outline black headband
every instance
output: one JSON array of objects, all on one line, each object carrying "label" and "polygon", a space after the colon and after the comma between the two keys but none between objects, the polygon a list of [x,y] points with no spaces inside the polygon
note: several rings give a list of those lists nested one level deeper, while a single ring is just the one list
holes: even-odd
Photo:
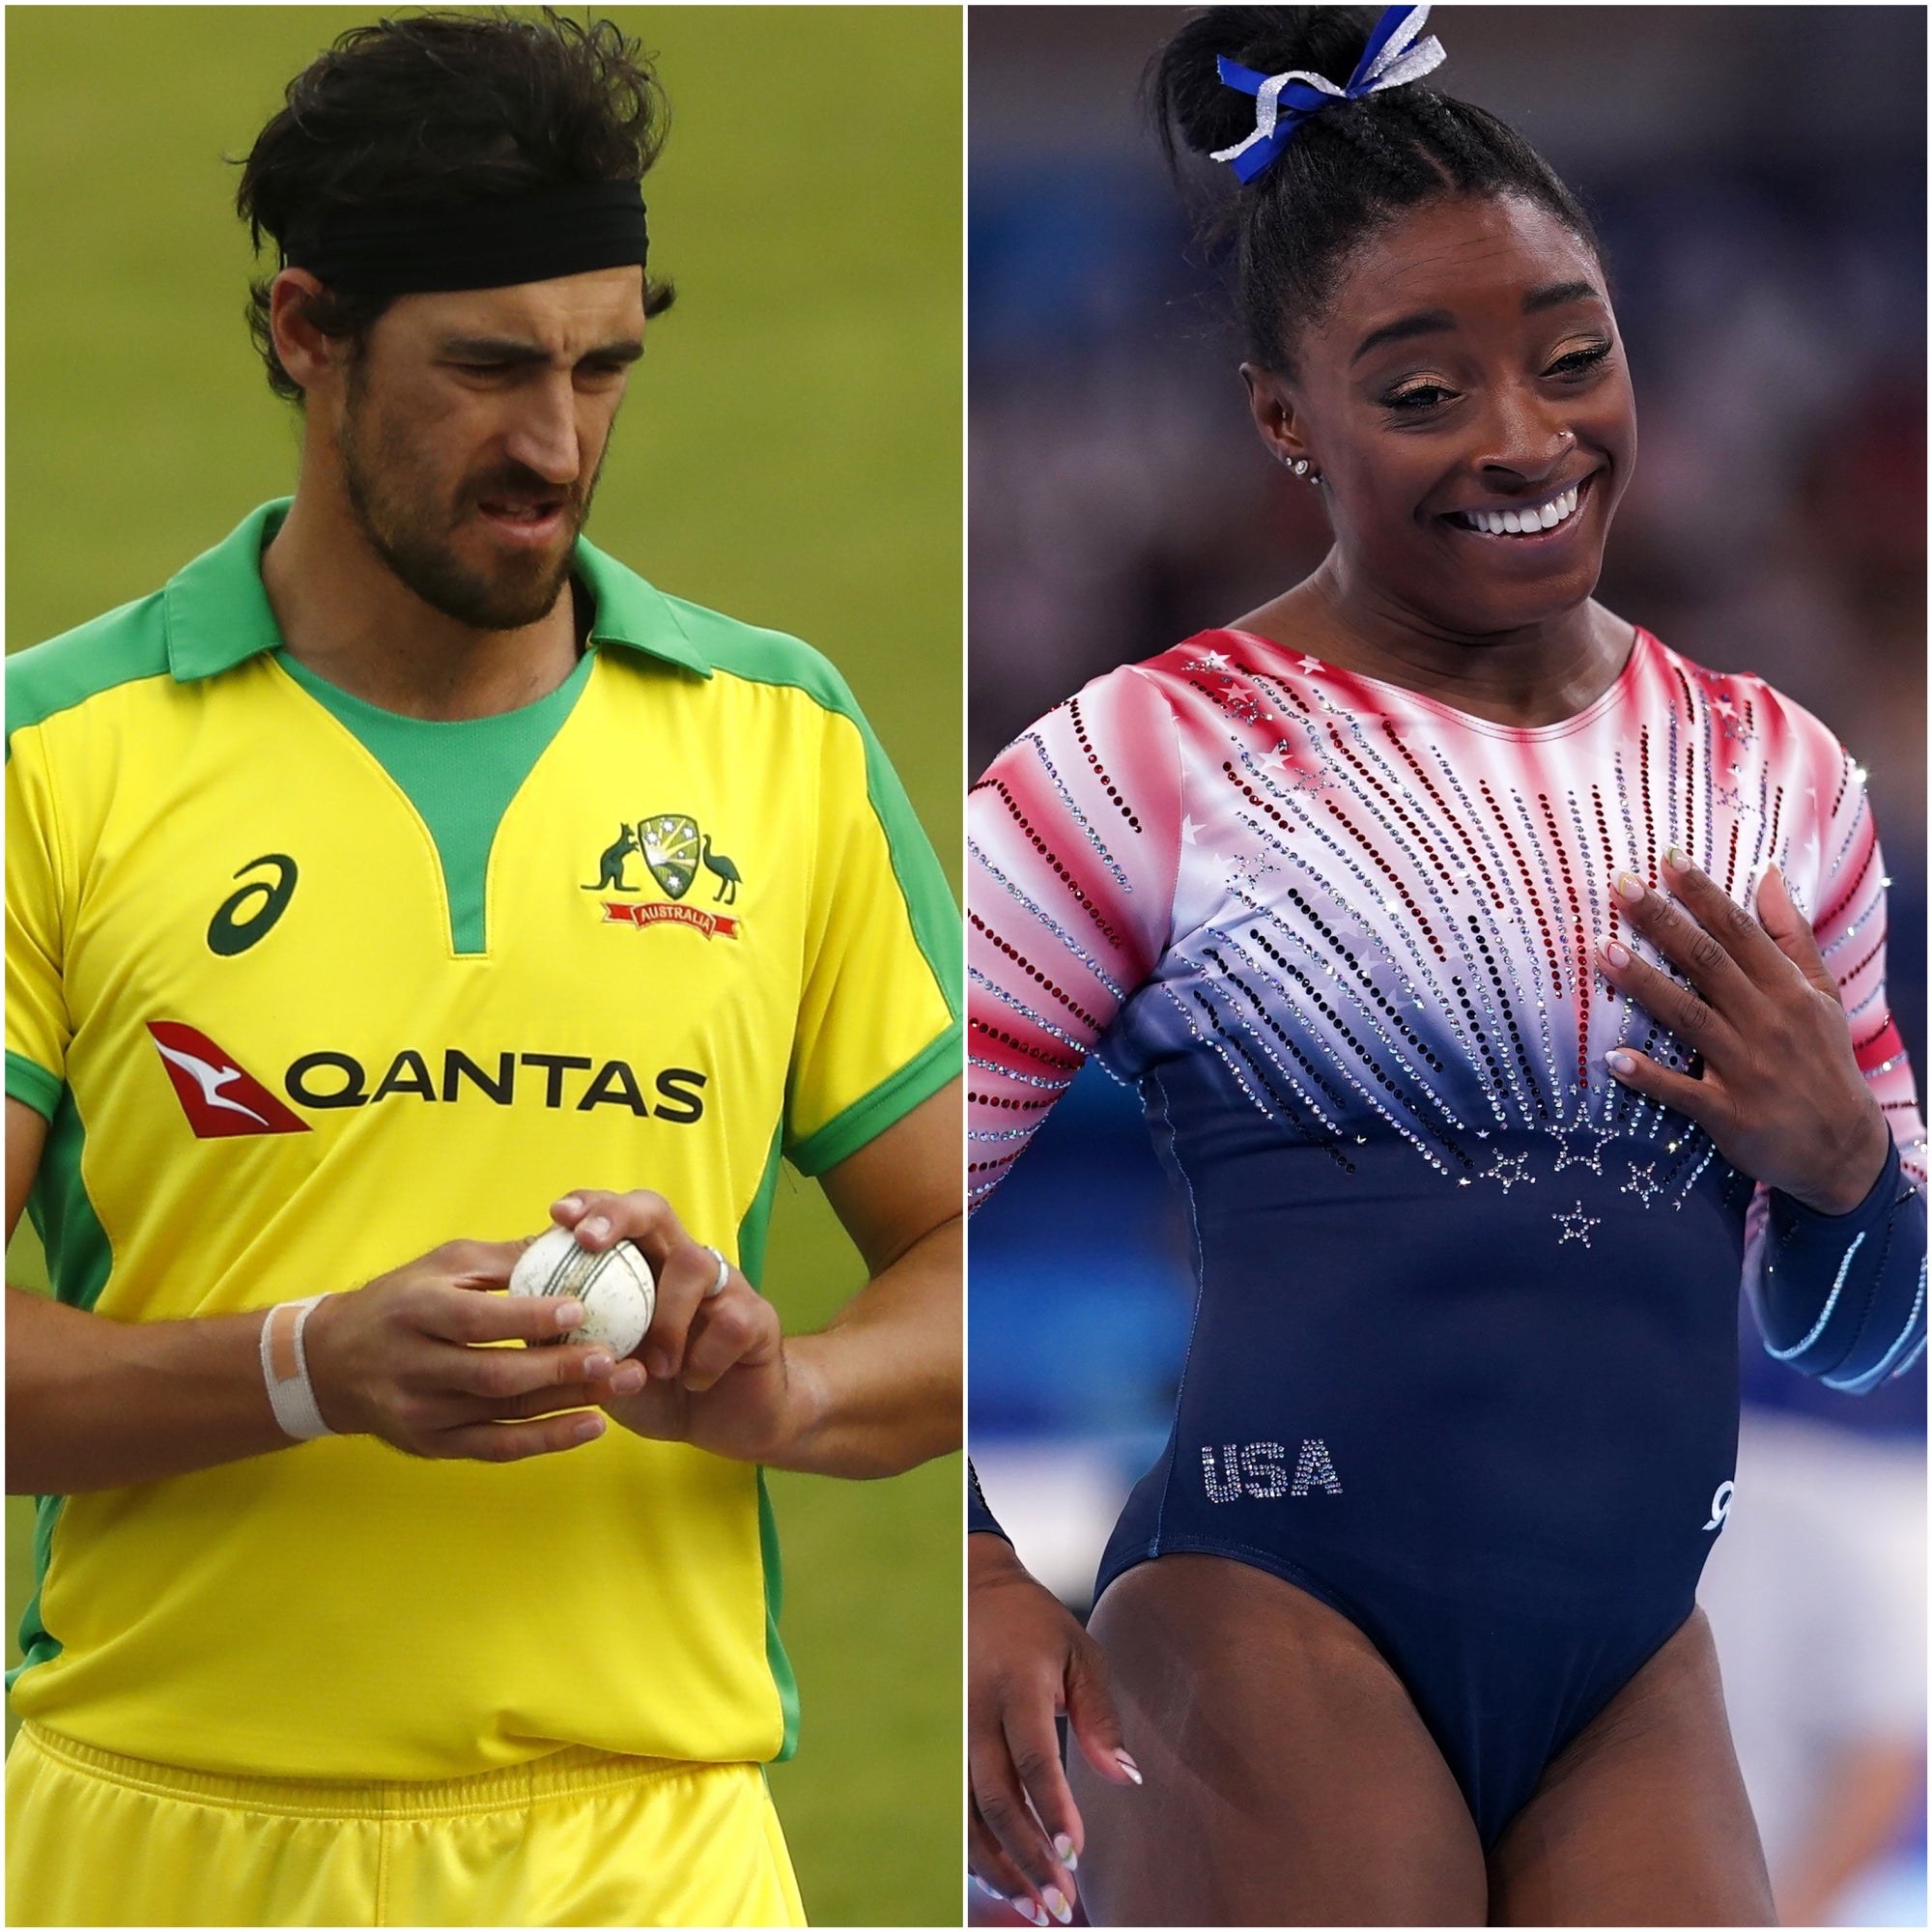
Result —
[{"label": "black headband", "polygon": [[598,182],[531,196],[451,202],[398,203],[334,210],[293,224],[283,245],[284,266],[304,269],[332,290],[378,295],[479,290],[540,281],[585,271],[644,263],[648,252],[645,210],[636,182]]}]

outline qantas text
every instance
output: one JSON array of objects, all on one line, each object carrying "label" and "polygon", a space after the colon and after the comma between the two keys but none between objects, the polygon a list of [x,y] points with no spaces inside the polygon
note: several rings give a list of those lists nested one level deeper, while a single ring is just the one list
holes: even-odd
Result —
[{"label": "qantas text", "polygon": [[675,1124],[694,1123],[702,1117],[708,1075],[691,1068],[666,1067],[649,1080],[655,1097],[647,1104],[643,1080],[626,1061],[563,1054],[505,1051],[479,1061],[455,1048],[442,1053],[440,1081],[427,1054],[404,1048],[377,1078],[353,1054],[327,1050],[302,1055],[289,1066],[283,1080],[290,1097],[300,1106],[318,1109],[357,1107],[403,1095],[430,1102],[453,1102],[474,1094],[501,1106],[515,1105],[520,1088],[526,1103],[538,1101],[547,1109],[587,1111],[609,1105]]}]

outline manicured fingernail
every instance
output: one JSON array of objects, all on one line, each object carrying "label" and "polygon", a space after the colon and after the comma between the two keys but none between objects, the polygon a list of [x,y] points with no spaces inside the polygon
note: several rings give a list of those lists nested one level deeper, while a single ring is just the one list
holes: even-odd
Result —
[{"label": "manicured fingernail", "polygon": [[1047,1887],[1042,1894],[1044,1902],[1054,1918],[1062,1925],[1070,1924],[1072,1914],[1068,1902],[1056,1887]]},{"label": "manicured fingernail", "polygon": [[1049,1921],[1044,1912],[1030,1899],[1018,1899],[1011,1901],[1013,1909],[1030,1923],[1043,1928]]},{"label": "manicured fingernail", "polygon": [[1078,1856],[1072,1840],[1067,1834],[1062,1833],[1054,1837],[1053,1844],[1056,1854],[1065,1867],[1070,1873],[1078,1870]]},{"label": "manicured fingernail", "polygon": [[1615,883],[1615,889],[1619,896],[1632,903],[1640,902],[1646,893],[1641,881],[1628,870],[1619,875]]},{"label": "manicured fingernail", "polygon": [[644,1386],[646,1378],[642,1366],[635,1362],[628,1361],[616,1368],[611,1378],[612,1392],[619,1395],[635,1394]]},{"label": "manicured fingernail", "polygon": [[1622,1076],[1627,1076],[1634,1072],[1635,1064],[1633,1055],[1620,1049],[1608,1052],[1605,1056],[1605,1063],[1612,1072]]},{"label": "manicured fingernail", "polygon": [[580,1443],[586,1443],[595,1439],[603,1434],[605,1426],[603,1418],[599,1415],[587,1414],[580,1419],[574,1426],[572,1432],[573,1440]]},{"label": "manicured fingernail", "polygon": [[584,1311],[581,1303],[569,1299],[556,1304],[554,1311],[554,1320],[557,1328],[568,1329],[581,1325],[584,1318]]},{"label": "manicured fingernail", "polygon": [[1115,1754],[1117,1763],[1136,1786],[1144,1784],[1143,1776],[1135,1761],[1125,1749],[1118,1749]]},{"label": "manicured fingernail", "polygon": [[594,1238],[601,1238],[611,1231],[611,1224],[608,1218],[601,1214],[592,1214],[580,1223],[577,1232],[581,1235],[587,1235]]},{"label": "manicured fingernail", "polygon": [[1631,964],[1632,956],[1630,950],[1617,940],[1611,938],[1603,945],[1604,955],[1611,966],[1620,970]]},{"label": "manicured fingernail", "polygon": [[554,1204],[551,1211],[554,1217],[559,1214],[574,1214],[582,1210],[582,1204],[580,1198],[573,1194],[562,1198]]},{"label": "manicured fingernail", "polygon": [[1665,863],[1671,869],[1681,871],[1690,869],[1690,861],[1681,848],[1673,844],[1666,849]]},{"label": "manicured fingernail", "polygon": [[973,1875],[973,1883],[988,1896],[1003,1903],[1007,1902],[1007,1895],[992,1886],[977,1873]]}]

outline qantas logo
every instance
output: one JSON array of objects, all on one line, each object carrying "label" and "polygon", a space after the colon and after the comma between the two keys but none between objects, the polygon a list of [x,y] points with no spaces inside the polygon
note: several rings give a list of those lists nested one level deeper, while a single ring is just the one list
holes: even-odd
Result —
[{"label": "qantas logo", "polygon": [[177,1021],[151,1021],[147,1023],[181,1105],[197,1139],[310,1131],[307,1123],[237,1064],[233,1057],[199,1031]]},{"label": "qantas logo", "polygon": [[[355,1108],[409,1096],[431,1103],[452,1103],[475,1095],[501,1106],[523,1103],[585,1112],[610,1105],[670,1124],[692,1124],[703,1116],[708,1076],[697,1069],[672,1066],[639,1074],[627,1061],[575,1055],[503,1052],[491,1065],[453,1048],[440,1055],[440,1081],[433,1055],[406,1047],[380,1073],[347,1053],[326,1050],[299,1055],[287,1068],[282,1082],[291,1098],[310,1111]],[[179,1101],[197,1139],[311,1131],[311,1126],[206,1035],[178,1021],[149,1021],[147,1025]]]}]

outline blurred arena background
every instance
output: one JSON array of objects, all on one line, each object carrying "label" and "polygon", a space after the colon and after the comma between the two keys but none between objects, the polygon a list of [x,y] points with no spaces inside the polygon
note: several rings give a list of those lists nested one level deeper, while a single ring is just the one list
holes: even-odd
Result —
[{"label": "blurred arena background", "polygon": [[[1511,121],[1581,193],[1605,234],[1638,400],[1641,457],[1610,545],[1604,601],[1706,665],[1757,671],[1818,713],[1867,766],[1892,882],[1889,991],[1924,1080],[1925,35],[1920,8],[1449,7],[1431,16],[1449,53],[1439,83]],[[1312,569],[1327,541],[1315,497],[1264,457],[1247,416],[1219,283],[1189,256],[1186,220],[1134,102],[1140,68],[1184,10],[1164,7],[978,8],[969,21],[970,765],[976,775],[1015,733],[1092,676],[1255,607]],[[1744,1327],[1747,1402],[1737,1501],[1705,1580],[1737,1740],[1788,1924],[1924,1924],[1925,1367],[1864,1402],[1835,1396],[1773,1364]],[[990,1499],[1037,1574],[1081,1609],[1120,1501],[1163,1446],[1191,1302],[1184,1233],[1129,1094],[1090,1068],[973,1229],[972,1448]]]},{"label": "blurred arena background", "polygon": [[[664,588],[811,639],[845,671],[896,764],[955,885],[960,785],[961,19],[951,8],[610,8],[661,59],[674,132],[649,185],[654,270],[678,281],[678,307],[653,328],[602,483],[591,534]],[[243,154],[290,77],[337,34],[377,9],[53,7],[8,18],[8,646],[17,649],[156,587],[264,498],[293,487],[298,418],[269,394],[241,319],[250,260],[223,156]],[[960,1883],[960,1464],[951,1458],[890,1483],[841,1484],[778,1474],[772,1485],[784,1544],[784,1634],[802,1688],[799,1756],[771,1774],[810,1914],[820,1924],[956,1924]],[[785,1174],[765,1286],[793,1327],[816,1326],[863,1279],[858,1261],[815,1188]],[[32,1582],[27,1503],[9,1501],[7,1594],[10,1640]],[[9,1258],[9,1280],[44,1283],[30,1232]]]}]

